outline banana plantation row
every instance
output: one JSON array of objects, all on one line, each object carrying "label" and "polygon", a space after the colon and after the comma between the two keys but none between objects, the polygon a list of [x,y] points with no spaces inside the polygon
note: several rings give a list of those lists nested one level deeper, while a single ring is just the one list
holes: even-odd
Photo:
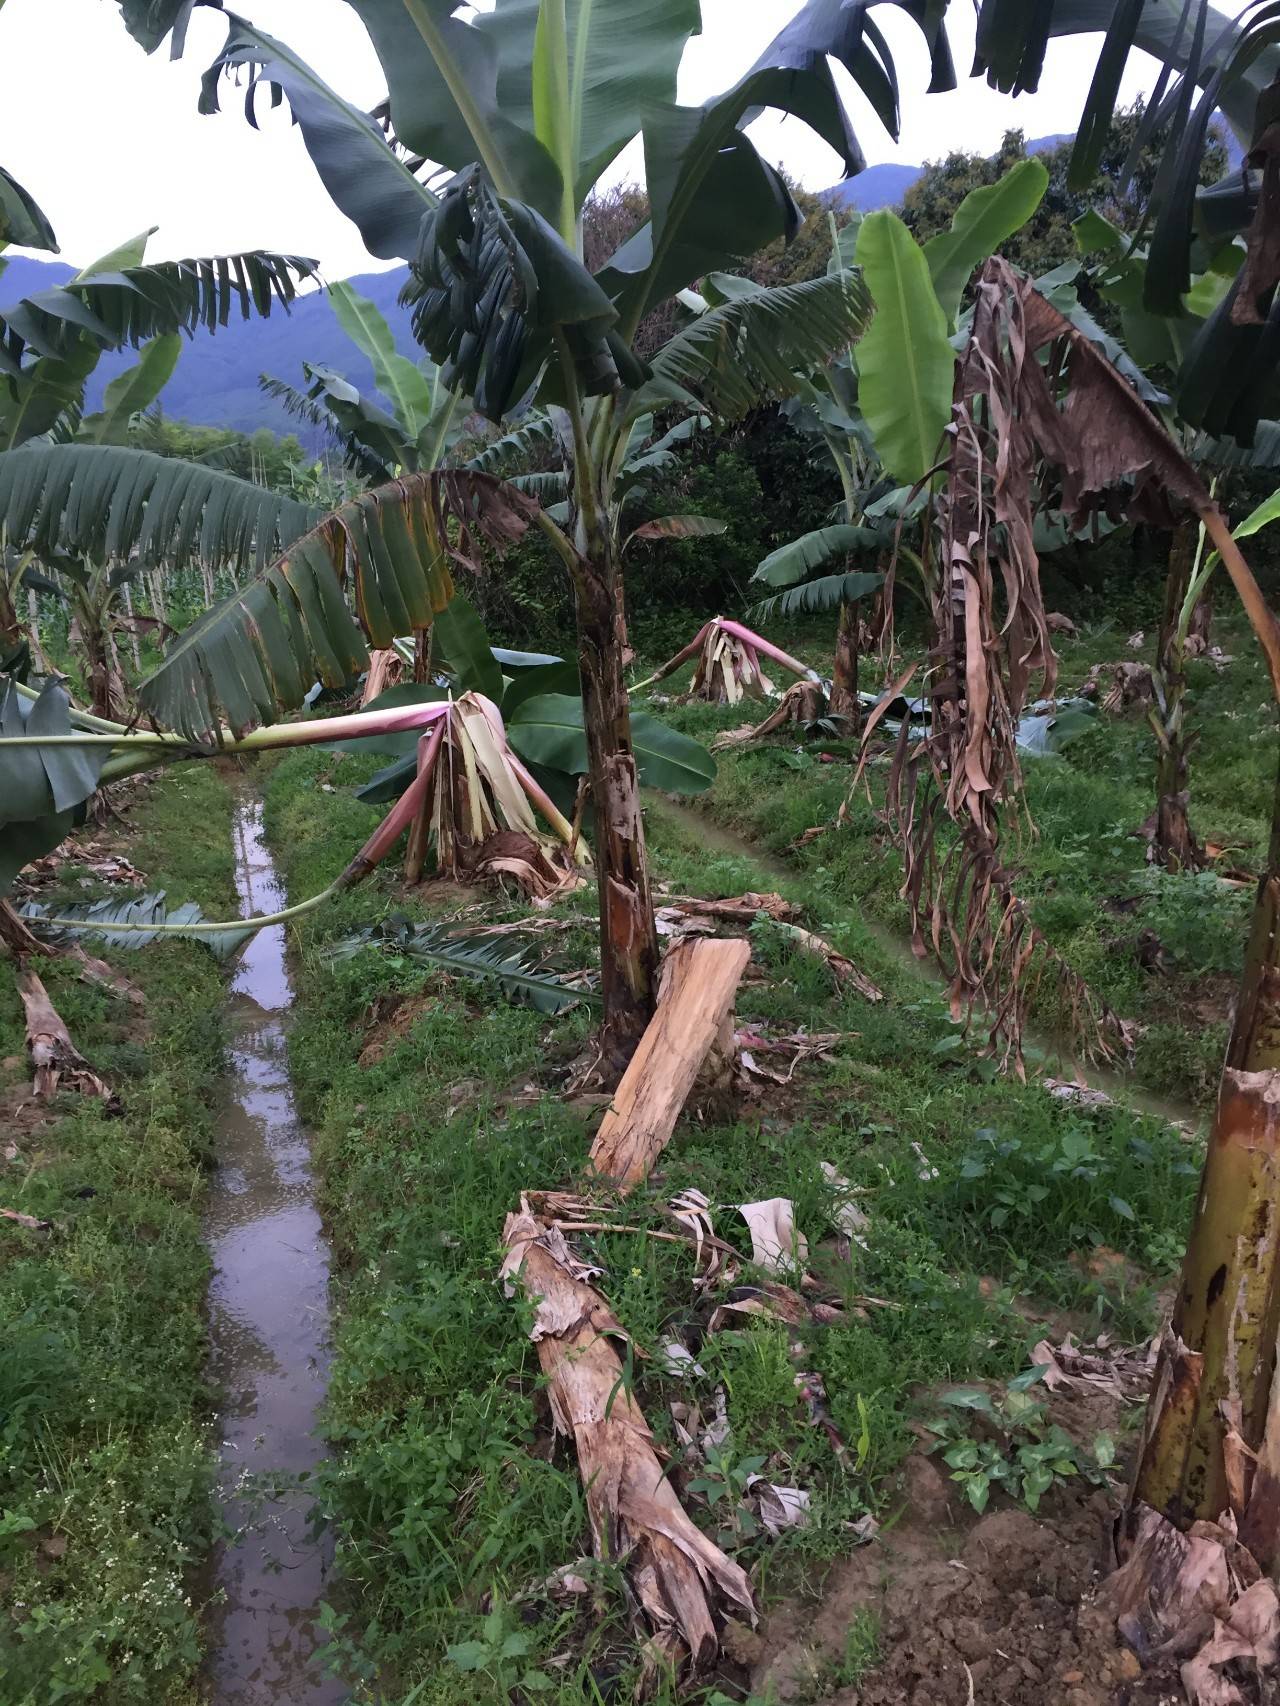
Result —
[{"label": "banana plantation row", "polygon": [[[0,896],[0,934],[19,967],[55,946],[191,936],[226,954],[256,929],[320,907],[397,855],[409,884],[428,874],[515,883],[542,902],[593,879],[599,900],[597,1084],[611,1091],[651,1041],[662,973],[641,792],[698,793],[715,777],[715,759],[636,696],[692,660],[697,696],[774,701],[750,741],[783,727],[856,736],[861,762],[880,764],[915,935],[1004,1069],[1021,1073],[1029,989],[1042,973],[1059,982],[1087,1049],[1124,1060],[1124,1025],[1036,930],[1005,851],[1020,817],[1021,759],[1060,723],[1052,622],[1041,589],[1041,555],[1138,524],[1172,539],[1150,710],[1153,831],[1159,862],[1175,874],[1198,868],[1186,677],[1216,578],[1229,580],[1280,697],[1280,630],[1240,546],[1280,513],[1280,493],[1229,517],[1226,496],[1280,461],[1273,130],[1264,117],[1278,28],[1265,9],[1236,25],[1206,7],[981,4],[978,67],[1006,93],[1035,88],[1048,35],[1106,31],[1071,162],[1081,192],[1094,184],[1128,52],[1143,48],[1169,67],[1141,125],[1164,146],[1146,221],[1127,231],[1093,208],[1075,222],[1076,258],[1034,279],[1001,256],[1040,208],[1049,174],[1032,158],[964,198],[949,226],[920,245],[894,211],[830,218],[825,272],[780,286],[753,282],[745,263],[800,222],[792,191],[743,128],[765,106],[793,115],[836,151],[850,176],[864,164],[832,67],[840,64],[895,135],[897,75],[868,5],[807,0],[738,83],[699,109],[675,104],[675,70],[700,17],[696,0],[507,0],[472,16],[445,0],[351,0],[385,68],[389,100],[367,115],[325,85],[290,49],[236,15],[200,89],[206,113],[239,80],[251,123],[258,99],[286,100],[323,186],[377,259],[404,262],[418,362],[402,355],[380,313],[347,284],[328,287],[338,322],[374,372],[378,399],[326,366],[264,384],[296,415],[341,446],[347,472],[312,491],[281,491],[210,462],[139,449],[135,423],[160,395],[187,338],[287,309],[317,270],[305,257],[260,252],[149,263],[141,237],[0,318]],[[1280,794],[1271,862],[1262,875],[1213,1133],[1173,1319],[1163,1337],[1127,1523],[1126,1594],[1176,1595],[1190,1526],[1225,1519],[1263,1575],[1280,1556],[1280,1267],[1275,1178]],[[124,778],[236,754],[350,743],[387,761],[360,794],[387,813],[323,891],[268,918],[215,921],[157,898],[57,910],[12,898],[22,869],[51,853]],[[508,1230],[508,1269],[562,1326],[539,1337],[558,1419],[575,1434],[597,1551],[626,1559],[663,1658],[694,1677],[712,1661],[726,1612],[749,1613],[753,1588],[737,1564],[690,1522],[646,1447],[598,1483],[617,1351],[574,1310],[607,1308],[548,1219],[526,1212]],[[713,517],[650,514],[642,500],[699,434],[763,408],[835,472],[841,505],[759,563],[750,624],[715,616],[647,680],[628,682],[627,553],[724,531]],[[467,594],[537,539],[572,586],[578,653],[573,661],[496,645]],[[584,994],[533,972],[509,939],[479,944],[442,928],[420,933],[415,952],[453,970],[496,976],[551,1007]],[[582,236],[601,180],[638,137],[647,181],[646,217],[599,265],[587,267]],[[828,611],[834,664],[829,680],[767,638],[771,621]],[[183,39],[192,0],[119,0],[125,26],[146,51]],[[0,238],[52,250],[51,225],[24,189],[0,172]],[[103,1091],[56,1015],[43,1014],[47,1080]],[[1199,161],[1218,112],[1243,136],[1245,166],[1202,188]],[[930,50],[933,91],[955,86],[943,9],[904,8]],[[88,414],[85,389],[104,353],[138,353]],[[907,600],[925,612],[924,650],[894,636]],[[595,1172],[634,1186],[653,1162],[614,1157]],[[90,703],[75,705],[49,655],[73,657]]]}]

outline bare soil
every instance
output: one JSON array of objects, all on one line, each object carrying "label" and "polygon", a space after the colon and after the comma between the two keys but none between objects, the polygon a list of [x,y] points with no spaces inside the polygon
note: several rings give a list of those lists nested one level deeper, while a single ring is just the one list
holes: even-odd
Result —
[{"label": "bare soil", "polygon": [[[814,1595],[788,1601],[770,1612],[751,1655],[751,1691],[766,1698],[812,1706],[1091,1706],[1147,1706],[1184,1699],[1176,1662],[1148,1673],[1117,1636],[1112,1616],[1098,1601],[1098,1590],[1115,1565],[1113,1534],[1120,1495],[1069,1483],[1052,1491],[1035,1515],[994,1493],[989,1511],[977,1517],[937,1460],[916,1453],[904,1465],[899,1489],[905,1504],[872,1541],[832,1566]],[[1114,1400],[1054,1395],[1054,1420],[1081,1438],[1118,1420]],[[878,1629],[878,1658],[874,1668],[857,1677],[850,1634],[873,1621]]]}]

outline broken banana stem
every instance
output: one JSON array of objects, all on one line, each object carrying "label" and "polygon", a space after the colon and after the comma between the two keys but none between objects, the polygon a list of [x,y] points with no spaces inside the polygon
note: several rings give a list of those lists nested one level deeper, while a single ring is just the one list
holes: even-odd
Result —
[{"label": "broken banana stem", "polygon": [[720,1596],[750,1616],[754,1610],[749,1578],[689,1519],[665,1473],[645,1419],[626,1385],[624,1366],[614,1345],[627,1337],[602,1295],[586,1282],[560,1231],[536,1220],[523,1200],[519,1212],[509,1215],[503,1232],[507,1255],[501,1271],[509,1289],[517,1277],[537,1304],[533,1332],[557,1431],[573,1436],[597,1555],[603,1559],[629,1558],[635,1590],[660,1643],[669,1651],[673,1634],[689,1653],[696,1669],[712,1661],[719,1646],[712,1606]]},{"label": "broken banana stem", "polygon": [[[542,1215],[535,1215],[527,1194],[504,1228],[506,1255],[501,1272],[509,1293],[517,1279],[536,1306],[533,1332],[557,1430],[574,1437],[597,1555],[604,1559],[628,1558],[632,1583],[652,1630],[649,1659],[674,1664],[686,1651],[696,1672],[711,1662],[719,1646],[714,1610],[723,1601],[751,1617],[755,1610],[746,1574],[692,1522],[665,1474],[647,1423],[629,1388],[618,1346],[628,1336],[589,1277],[597,1271],[576,1260],[554,1218],[555,1208],[576,1199],[552,1192],[541,1199]],[[657,1008],[624,1076],[591,1151],[590,1170],[623,1190],[644,1182],[672,1134],[681,1109],[710,1051],[730,1021],[735,994],[751,953],[745,940],[704,938],[677,945],[666,958]]]}]

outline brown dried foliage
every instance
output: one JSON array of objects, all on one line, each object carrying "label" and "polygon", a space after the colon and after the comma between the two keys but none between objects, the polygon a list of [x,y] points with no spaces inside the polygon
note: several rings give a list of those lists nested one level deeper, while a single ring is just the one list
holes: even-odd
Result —
[{"label": "brown dried foliage", "polygon": [[[1105,358],[1023,278],[998,257],[989,262],[978,280],[971,335],[958,365],[945,482],[935,507],[939,557],[933,608],[935,642],[929,685],[933,724],[928,739],[913,742],[905,721],[890,772],[888,807],[901,841],[917,951],[929,944],[951,973],[953,1010],[959,1015],[981,1005],[991,1015],[991,1045],[1018,1066],[1028,1000],[1041,972],[1053,969],[1075,1026],[1087,1046],[1105,1051],[1123,1035],[1120,1023],[1056,955],[1032,924],[1001,851],[1000,807],[1018,796],[1021,778],[1016,743],[1017,718],[1031,696],[1051,697],[1057,673],[1032,530],[1037,492],[1052,500],[1079,528],[1094,514],[1126,515],[1166,527],[1189,509],[1203,515],[1213,504],[1199,477],[1156,419]],[[944,840],[941,832],[949,821],[958,833]]]}]

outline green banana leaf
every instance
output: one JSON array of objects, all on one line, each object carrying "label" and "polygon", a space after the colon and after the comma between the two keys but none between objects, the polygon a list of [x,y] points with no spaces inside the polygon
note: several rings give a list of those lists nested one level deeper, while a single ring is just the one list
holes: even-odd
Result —
[{"label": "green banana leaf", "polygon": [[[527,761],[578,776],[589,769],[581,700],[568,694],[544,694],[524,700],[507,720],[507,733],[512,746]],[[668,727],[650,714],[633,710],[631,714],[632,743],[641,784],[666,792],[691,795],[711,787],[716,775],[716,760],[698,742]]]},{"label": "green banana leaf", "polygon": [[410,260],[415,252],[422,215],[438,201],[394,150],[371,117],[341,98],[290,48],[231,13],[224,48],[204,75],[200,108],[205,113],[218,111],[220,77],[235,78],[242,67],[249,68],[250,81],[245,96],[246,111],[252,123],[256,88],[263,83],[286,98],[316,171],[334,204],[356,225],[367,250],[382,260]]},{"label": "green banana leaf", "polygon": [[373,370],[376,387],[391,403],[397,421],[406,438],[415,441],[432,416],[434,399],[431,380],[411,361],[397,351],[390,328],[374,303],[359,294],[346,281],[330,285],[328,293],[331,306],[344,332],[369,360]]},{"label": "green banana leaf", "polygon": [[895,480],[911,486],[923,478],[936,462],[941,438],[950,418],[956,358],[948,337],[946,316],[936,294],[925,255],[899,217],[889,210],[878,210],[862,220],[856,255],[877,310],[856,348],[860,406],[884,469]]},{"label": "green banana leaf", "polygon": [[994,184],[975,189],[962,199],[948,231],[938,233],[923,245],[936,295],[946,317],[948,330],[954,332],[963,291],[976,269],[983,265],[1005,240],[1024,225],[1037,210],[1049,183],[1047,168],[1036,158],[1018,161]]}]

